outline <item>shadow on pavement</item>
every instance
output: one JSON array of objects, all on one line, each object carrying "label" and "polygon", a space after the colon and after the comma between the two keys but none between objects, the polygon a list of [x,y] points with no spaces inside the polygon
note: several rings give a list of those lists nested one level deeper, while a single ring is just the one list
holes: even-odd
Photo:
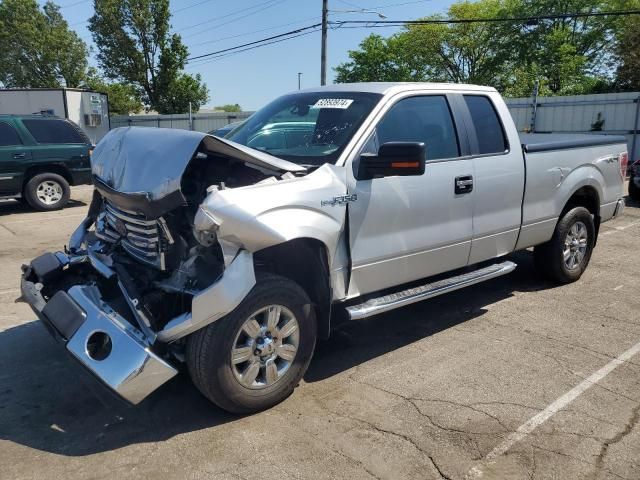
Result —
[{"label": "shadow on pavement", "polygon": [[[38,213],[48,213],[46,212],[38,212],[31,207],[25,202],[18,200],[0,200],[0,216],[21,213],[31,214]],[[79,200],[70,199],[68,203],[63,210],[71,210],[78,207],[82,207],[88,204]]]},{"label": "shadow on pavement", "polygon": [[633,207],[637,208],[640,207],[640,201],[635,200],[630,197],[631,196],[626,196],[625,199],[625,203],[626,207]]},{"label": "shadow on pavement", "polygon": [[318,343],[311,365],[305,376],[305,381],[310,382],[320,381],[338,373],[437,333],[480,316],[487,312],[485,307],[511,296],[516,291],[538,291],[556,286],[539,277],[533,268],[532,252],[524,251],[512,255],[508,258],[519,265],[514,272],[504,276],[384,314],[366,319],[347,323],[332,333],[330,341]]},{"label": "shadow on pavement", "polygon": [[180,374],[136,407],[129,407],[110,398],[100,400],[94,393],[100,390],[50,336],[39,322],[35,321],[0,332],[0,438],[42,451],[68,456],[83,456],[113,450],[130,445],[162,441],[184,433],[201,430],[223,424],[237,418],[215,407],[196,390],[185,373]]},{"label": "shadow on pavement", "polygon": [[[180,434],[218,426],[239,419],[211,405],[192,385],[186,373],[180,374],[138,406],[130,408],[113,402],[102,403],[81,380],[74,363],[38,322],[30,322],[0,333],[0,438],[39,450],[67,456],[81,456],[108,451],[135,444],[161,441]],[[486,306],[511,296],[513,292],[545,289],[552,287],[534,274],[530,252],[524,252],[513,256],[520,267],[511,275],[370,319],[351,323],[338,330],[330,341],[319,343],[310,368],[305,377],[306,382],[319,381],[458,324],[483,315]]]}]

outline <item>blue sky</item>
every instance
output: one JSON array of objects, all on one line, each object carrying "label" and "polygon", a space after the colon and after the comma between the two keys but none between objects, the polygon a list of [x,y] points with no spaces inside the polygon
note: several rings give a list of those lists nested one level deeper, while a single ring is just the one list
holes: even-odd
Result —
[{"label": "blue sky", "polygon": [[[210,106],[237,102],[246,110],[255,110],[277,96],[297,88],[297,73],[302,72],[302,87],[312,87],[320,84],[320,32],[313,33],[271,45],[209,61],[187,65],[187,72],[201,74],[210,91]],[[322,0],[239,0],[234,2],[222,0],[171,0],[173,30],[180,33],[192,56],[224,49],[320,22]],[[378,18],[375,13],[347,13],[338,11],[365,9],[377,10],[391,20],[411,19],[445,11],[452,2],[448,0],[329,0],[330,20],[374,20]],[[384,28],[330,29],[328,35],[328,83],[333,82],[333,67],[346,60],[348,50],[355,49],[362,39],[372,32],[388,35],[397,31],[396,27]],[[92,44],[86,21],[93,13],[93,1],[57,0],[67,21],[88,44]]]}]

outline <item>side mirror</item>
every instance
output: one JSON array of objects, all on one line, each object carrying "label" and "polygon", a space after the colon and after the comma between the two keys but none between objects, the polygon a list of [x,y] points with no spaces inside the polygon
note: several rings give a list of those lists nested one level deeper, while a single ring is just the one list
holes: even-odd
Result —
[{"label": "side mirror", "polygon": [[387,142],[380,146],[377,155],[367,154],[361,155],[358,171],[358,180],[364,180],[389,176],[417,176],[422,175],[425,171],[426,148],[424,143],[418,142]]}]

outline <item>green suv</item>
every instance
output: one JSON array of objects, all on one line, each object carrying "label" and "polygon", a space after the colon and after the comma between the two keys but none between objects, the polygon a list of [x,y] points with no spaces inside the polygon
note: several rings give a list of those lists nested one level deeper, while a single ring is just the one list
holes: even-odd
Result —
[{"label": "green suv", "polygon": [[91,184],[90,157],[93,147],[89,139],[83,131],[71,121],[51,116],[39,115],[0,115],[0,198],[15,198],[24,200],[36,210],[47,211],[63,208],[68,202],[70,195],[70,185]]}]

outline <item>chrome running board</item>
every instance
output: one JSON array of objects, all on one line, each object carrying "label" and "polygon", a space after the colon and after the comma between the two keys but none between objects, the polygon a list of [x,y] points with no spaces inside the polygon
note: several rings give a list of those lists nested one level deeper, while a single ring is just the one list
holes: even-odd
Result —
[{"label": "chrome running board", "polygon": [[365,318],[421,301],[504,275],[513,271],[517,265],[509,260],[501,263],[488,266],[477,270],[405,290],[369,300],[361,304],[351,306],[346,308],[351,321]]}]

